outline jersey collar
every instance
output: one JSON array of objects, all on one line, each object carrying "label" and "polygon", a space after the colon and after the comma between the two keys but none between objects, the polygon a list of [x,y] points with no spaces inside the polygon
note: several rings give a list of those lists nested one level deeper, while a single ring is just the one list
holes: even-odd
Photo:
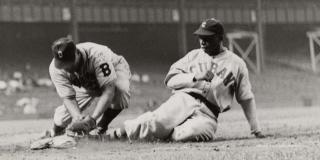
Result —
[{"label": "jersey collar", "polygon": [[[219,58],[225,55],[226,54],[228,49],[227,48],[223,46],[222,49],[223,51],[216,55],[211,56],[213,55],[209,55],[210,57],[215,58]],[[205,53],[203,49],[199,49],[202,51],[200,52],[204,52],[203,53],[208,55],[209,54]]]}]

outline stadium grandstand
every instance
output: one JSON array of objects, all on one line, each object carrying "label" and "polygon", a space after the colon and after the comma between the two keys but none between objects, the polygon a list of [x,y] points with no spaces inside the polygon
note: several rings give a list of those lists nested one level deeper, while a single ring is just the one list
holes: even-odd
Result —
[{"label": "stadium grandstand", "polygon": [[[71,30],[71,9],[74,8],[79,28],[79,42],[92,41],[110,46],[114,51],[127,57],[132,64],[139,64],[141,59],[145,59],[145,63],[162,62],[171,63],[179,57],[178,27],[179,17],[179,0],[73,0],[76,4],[72,7],[71,0],[0,0],[0,43],[4,46],[0,48],[2,69],[13,68],[21,63],[30,63],[41,68],[46,67],[51,58],[50,51],[51,42],[59,37],[69,35]],[[316,28],[320,25],[320,0],[262,0],[262,21],[265,27],[265,46],[268,58],[289,54],[285,57],[290,57],[294,49],[300,56],[308,58],[308,41],[305,33]],[[185,0],[184,17],[186,22],[187,44],[188,51],[198,46],[196,39],[192,33],[203,19],[214,17],[221,20],[225,24],[227,32],[238,30],[244,30],[255,31],[257,16],[255,0]],[[24,57],[22,62],[16,57]]]},{"label": "stadium grandstand", "polygon": [[[88,1],[84,0],[76,0],[76,11],[79,22],[100,23],[174,23],[176,20],[175,14],[178,4],[178,0],[163,0],[159,1],[153,0],[92,0]],[[0,21],[7,22],[62,22],[68,20],[68,11],[70,10],[71,0],[0,0]],[[196,23],[208,17],[215,17],[224,21],[224,23],[235,23],[239,24],[254,23],[253,13],[256,8],[256,0],[185,0],[185,17],[188,23]],[[295,0],[263,0],[263,20],[267,23],[312,23],[320,21],[320,2],[316,0],[307,0],[303,1]]]}]

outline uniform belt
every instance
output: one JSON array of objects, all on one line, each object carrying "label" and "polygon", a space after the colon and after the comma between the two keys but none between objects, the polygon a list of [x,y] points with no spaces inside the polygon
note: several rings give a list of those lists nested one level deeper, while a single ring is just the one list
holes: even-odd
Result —
[{"label": "uniform belt", "polygon": [[194,92],[190,92],[186,93],[188,94],[196,99],[197,99],[204,103],[212,112],[216,117],[217,119],[220,112],[220,108],[216,105],[213,104],[206,99],[206,98],[199,94]]}]

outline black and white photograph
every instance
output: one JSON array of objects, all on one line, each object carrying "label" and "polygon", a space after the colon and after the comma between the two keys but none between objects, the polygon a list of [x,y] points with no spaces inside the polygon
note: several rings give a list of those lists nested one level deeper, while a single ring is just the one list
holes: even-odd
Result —
[{"label": "black and white photograph", "polygon": [[0,0],[0,160],[199,160],[320,160],[320,0],[315,0]]}]

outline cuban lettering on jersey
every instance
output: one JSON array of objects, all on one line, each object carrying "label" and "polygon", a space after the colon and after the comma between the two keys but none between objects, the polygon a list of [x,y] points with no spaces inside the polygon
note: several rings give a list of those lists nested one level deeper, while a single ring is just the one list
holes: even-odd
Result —
[{"label": "cuban lettering on jersey", "polygon": [[229,86],[230,84],[234,84],[236,79],[235,78],[230,68],[227,67],[229,66],[223,66],[221,63],[219,66],[219,62],[215,62],[214,60],[209,60],[211,61],[198,62],[192,63],[189,67],[190,72],[193,73],[197,73],[201,72],[210,71],[216,75],[215,77],[220,77],[218,78],[223,79],[223,83],[225,86]]},{"label": "cuban lettering on jersey", "polygon": [[[187,54],[187,55],[172,66],[167,77],[171,78],[170,77],[170,73],[172,75],[180,73],[195,73],[210,71],[214,73],[214,77],[211,82],[207,86],[203,88],[201,94],[207,98],[211,102],[216,105],[220,106],[221,110],[225,110],[230,107],[233,101],[233,97],[236,96],[237,101],[247,99],[254,97],[251,91],[251,86],[249,81],[247,69],[243,60],[233,53],[227,50],[227,49],[222,53],[214,57],[212,57],[207,54],[201,49],[196,49]],[[190,88],[186,88],[181,90],[182,91],[190,92]]]}]

